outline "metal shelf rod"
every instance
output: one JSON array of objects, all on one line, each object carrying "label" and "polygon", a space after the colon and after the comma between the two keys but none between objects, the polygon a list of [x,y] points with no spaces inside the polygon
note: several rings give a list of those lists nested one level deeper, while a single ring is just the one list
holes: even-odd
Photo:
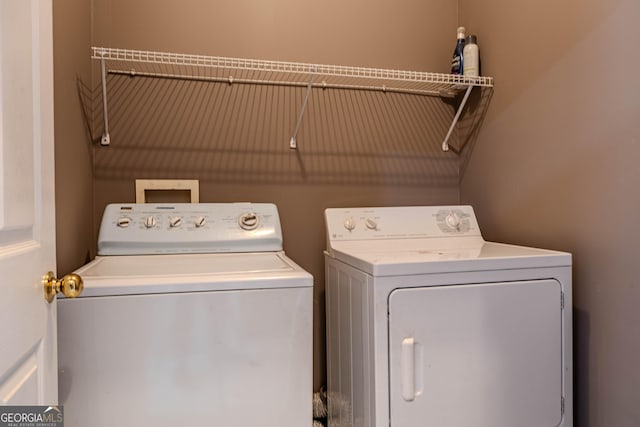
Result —
[{"label": "metal shelf rod", "polygon": [[[141,77],[182,80],[236,84],[248,84],[299,87],[307,87],[309,83],[278,80],[269,80],[238,78],[232,76],[224,77],[218,77],[198,76],[169,73],[144,72],[133,70],[126,71],[124,70],[108,69],[107,74],[124,75],[131,77]],[[453,93],[446,91],[441,91],[401,88],[385,86],[357,85],[328,83],[325,81],[312,83],[312,88],[327,89],[358,90],[369,91],[376,91],[418,95],[428,96],[449,97],[454,97]]]},{"label": "metal shelf rod", "polygon": [[313,86],[313,82],[316,76],[315,74],[311,74],[310,76],[305,95],[298,117],[294,131],[289,144],[289,148],[293,149],[297,149],[297,136],[302,120],[306,107],[311,90]]},{"label": "metal shelf rod", "polygon": [[448,142],[454,128],[457,123],[466,103],[471,92],[474,86],[469,86],[466,91],[451,124],[448,131],[442,144],[442,151],[449,151],[449,147]]},{"label": "metal shelf rod", "polygon": [[108,121],[107,96],[106,73],[106,69],[105,60],[101,58],[101,81],[102,87],[103,109],[104,131],[101,140],[101,145],[106,146],[110,145],[110,139]]}]

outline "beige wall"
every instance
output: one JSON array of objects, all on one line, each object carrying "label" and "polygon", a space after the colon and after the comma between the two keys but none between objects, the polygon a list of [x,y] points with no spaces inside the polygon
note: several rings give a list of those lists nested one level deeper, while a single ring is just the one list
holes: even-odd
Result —
[{"label": "beige wall", "polygon": [[57,0],[53,2],[54,62],[54,97],[56,209],[57,261],[58,274],[63,275],[82,265],[95,254],[93,232],[94,223],[93,212],[93,200],[92,153],[87,124],[84,119],[79,99],[78,80],[90,83],[91,73],[91,64],[89,58],[89,49],[91,41],[91,15],[90,2],[82,0]]},{"label": "beige wall", "polygon": [[364,66],[389,67],[437,71],[448,71],[450,54],[451,25],[456,23],[457,4],[449,0],[400,0],[391,2],[386,0],[356,0],[348,2],[332,0],[322,2],[283,0],[260,1],[256,0],[187,0],[179,2],[163,0],[94,0],[94,43],[117,47],[264,59]]},{"label": "beige wall", "polygon": [[516,2],[504,0],[487,0],[480,2],[460,0],[461,22],[478,35],[485,72],[496,77],[496,88],[489,112],[462,180],[460,201],[474,205],[486,239],[567,250],[574,254],[575,402],[576,426],[601,427],[628,427],[640,425],[640,340],[636,331],[640,321],[640,265],[637,261],[640,228],[638,224],[640,171],[637,164],[640,157],[640,85],[635,80],[640,61],[638,52],[640,5],[636,0],[543,2]]}]

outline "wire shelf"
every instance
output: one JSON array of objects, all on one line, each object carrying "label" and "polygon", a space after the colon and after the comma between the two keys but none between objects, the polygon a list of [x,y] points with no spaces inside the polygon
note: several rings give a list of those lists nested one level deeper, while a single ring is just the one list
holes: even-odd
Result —
[{"label": "wire shelf", "polygon": [[[344,80],[349,79],[397,82],[403,87],[413,87],[417,88],[421,85],[434,91],[440,86],[447,86],[460,89],[470,85],[474,86],[493,87],[493,77],[473,77],[439,73],[333,65],[248,59],[162,52],[99,47],[92,47],[92,59],[107,60],[112,67],[117,63],[128,63],[151,64],[166,66],[193,67],[197,69],[212,69],[233,71],[250,72],[261,74],[290,75],[292,83],[308,80],[308,75],[313,75],[326,78],[321,84],[329,85],[335,84],[345,87],[349,86]],[[379,83],[378,88],[383,90],[392,88]],[[133,70],[134,74],[147,72],[142,70]],[[354,82],[352,86],[357,87],[364,85]],[[121,69],[120,72],[131,72],[131,70]],[[339,83],[333,83],[332,78],[336,78]],[[194,77],[202,77],[199,73]],[[272,81],[265,77],[264,81]]]},{"label": "wire shelf", "polygon": [[[473,87],[493,87],[493,78],[484,76],[477,77],[427,72],[360,67],[249,59],[101,47],[92,47],[92,58],[101,61],[104,86],[106,74],[126,74],[132,76],[140,76],[234,83],[297,86],[307,87],[304,105],[312,88],[322,88],[364,90],[374,90],[431,96],[452,97],[464,91],[464,97],[443,144],[443,150],[448,151],[448,140],[470,92]],[[303,104],[295,131],[290,142],[290,148],[296,148],[296,136],[304,110]],[[105,108],[105,128],[109,118],[106,111],[106,87],[103,88]],[[108,128],[102,140],[103,145],[109,145]]]}]

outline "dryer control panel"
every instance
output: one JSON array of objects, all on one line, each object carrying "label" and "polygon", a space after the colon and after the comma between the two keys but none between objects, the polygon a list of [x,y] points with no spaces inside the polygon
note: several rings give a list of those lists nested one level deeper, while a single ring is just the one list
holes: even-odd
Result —
[{"label": "dryer control panel", "polygon": [[473,236],[482,237],[480,232],[472,206],[414,206],[410,207],[342,208],[333,208],[325,210],[325,217],[329,241],[373,240],[388,239],[437,238],[445,238],[459,236],[469,237]]},{"label": "dryer control panel", "polygon": [[182,253],[253,252],[282,251],[282,235],[278,212],[275,205],[262,203],[203,203],[201,204],[111,204],[107,206],[103,215],[98,241],[98,255],[132,255]]}]

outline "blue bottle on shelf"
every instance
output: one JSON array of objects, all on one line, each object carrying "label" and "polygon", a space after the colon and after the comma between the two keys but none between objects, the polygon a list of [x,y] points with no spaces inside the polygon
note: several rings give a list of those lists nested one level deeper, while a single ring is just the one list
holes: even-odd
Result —
[{"label": "blue bottle on shelf", "polygon": [[464,68],[463,59],[464,57],[463,52],[465,44],[465,27],[457,27],[457,42],[453,54],[451,66],[451,74],[462,75]]}]

